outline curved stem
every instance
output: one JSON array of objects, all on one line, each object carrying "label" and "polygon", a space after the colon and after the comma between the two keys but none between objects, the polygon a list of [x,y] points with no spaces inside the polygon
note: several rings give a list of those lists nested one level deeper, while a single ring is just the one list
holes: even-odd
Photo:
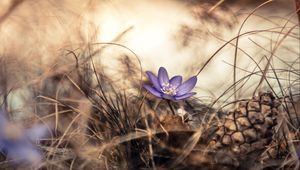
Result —
[{"label": "curved stem", "polygon": [[170,108],[171,112],[172,110],[173,115],[175,115],[175,113],[174,109],[171,104],[171,101],[169,100],[167,100],[167,103]]}]

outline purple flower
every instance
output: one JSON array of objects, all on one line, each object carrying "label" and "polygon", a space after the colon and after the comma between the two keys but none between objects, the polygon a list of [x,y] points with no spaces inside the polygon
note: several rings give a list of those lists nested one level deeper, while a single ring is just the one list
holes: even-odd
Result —
[{"label": "purple flower", "polygon": [[190,78],[186,81],[182,83],[182,76],[175,76],[170,79],[166,70],[164,67],[160,67],[158,72],[158,76],[155,76],[152,72],[148,71],[146,73],[148,77],[152,83],[152,87],[151,85],[144,85],[145,90],[146,89],[155,96],[161,98],[172,100],[180,100],[188,98],[196,94],[195,92],[190,92],[195,86],[197,81],[197,77],[195,76],[194,76]]},{"label": "purple flower", "polygon": [[44,126],[39,125],[29,129],[24,129],[20,126],[16,124],[10,123],[7,119],[4,114],[4,112],[0,111],[0,152],[15,163],[31,164],[39,162],[42,158],[42,154],[34,143],[35,142],[47,134],[47,128]]}]

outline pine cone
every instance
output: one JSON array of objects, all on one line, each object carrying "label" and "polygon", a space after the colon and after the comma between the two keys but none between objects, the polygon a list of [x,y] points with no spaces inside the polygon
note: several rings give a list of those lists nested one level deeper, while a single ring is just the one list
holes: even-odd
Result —
[{"label": "pine cone", "polygon": [[263,149],[271,142],[273,134],[273,128],[276,124],[276,117],[278,113],[278,108],[280,104],[275,98],[271,92],[267,92],[259,95],[259,97],[254,97],[254,99],[243,101],[239,103],[238,108],[228,113],[225,118],[224,121],[219,124],[218,129],[215,135],[210,143],[211,148],[216,151],[222,151],[226,150],[229,154],[238,157],[257,150]]}]

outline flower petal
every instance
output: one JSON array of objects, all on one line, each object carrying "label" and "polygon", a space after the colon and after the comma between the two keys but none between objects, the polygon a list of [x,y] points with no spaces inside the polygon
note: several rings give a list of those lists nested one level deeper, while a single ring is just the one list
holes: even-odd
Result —
[{"label": "flower petal", "polygon": [[148,77],[152,83],[154,87],[158,90],[162,89],[161,88],[160,83],[159,85],[158,79],[152,72],[148,71],[146,71],[146,73]]},{"label": "flower petal", "polygon": [[174,96],[168,95],[169,94],[164,94],[163,93],[162,98],[170,100],[175,100]]},{"label": "flower petal", "polygon": [[29,129],[26,129],[25,134],[32,142],[35,142],[44,137],[48,136],[49,134],[47,127],[43,125],[36,125],[36,126]]},{"label": "flower petal", "polygon": [[197,77],[195,76],[192,77],[186,81],[177,88],[177,94],[175,95],[179,96],[183,95],[191,91],[195,86],[197,81]]},{"label": "flower petal", "polygon": [[7,152],[7,156],[10,160],[11,158],[14,163],[29,164],[31,164],[39,162],[42,158],[42,155],[38,149],[33,145],[29,143],[21,143],[19,140],[18,143],[15,143],[8,148]]},{"label": "flower petal", "polygon": [[170,79],[169,83],[171,84],[176,88],[181,85],[182,81],[182,76],[174,76],[174,77]]},{"label": "flower petal", "polygon": [[156,90],[156,89],[149,85],[144,85],[144,88],[154,95],[155,96],[161,98],[162,94],[162,93]]},{"label": "flower petal", "polygon": [[189,92],[191,93],[186,93],[186,94],[179,96],[175,96],[175,98],[174,96],[175,100],[180,100],[188,98],[196,94],[195,92]]},{"label": "flower petal", "polygon": [[158,78],[160,85],[169,83],[169,79],[167,71],[164,67],[160,67],[158,73]]}]

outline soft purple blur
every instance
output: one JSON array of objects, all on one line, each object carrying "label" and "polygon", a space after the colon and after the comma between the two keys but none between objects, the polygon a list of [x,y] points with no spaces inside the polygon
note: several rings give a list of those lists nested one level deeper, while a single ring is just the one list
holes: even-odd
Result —
[{"label": "soft purple blur", "polygon": [[28,129],[23,129],[23,127],[17,124],[9,122],[4,111],[0,111],[0,152],[5,155],[7,159],[15,164],[33,164],[41,161],[43,157],[41,152],[36,144],[40,138],[45,137],[48,133],[46,126],[38,125]]}]

